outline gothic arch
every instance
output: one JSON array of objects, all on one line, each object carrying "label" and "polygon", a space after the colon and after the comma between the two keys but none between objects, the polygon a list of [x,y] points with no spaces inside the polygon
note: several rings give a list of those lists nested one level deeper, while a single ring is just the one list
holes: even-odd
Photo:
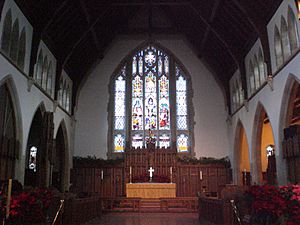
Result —
[{"label": "gothic arch", "polygon": [[[52,179],[52,185],[56,187],[62,191],[63,192],[69,189],[69,169],[70,171],[69,164],[69,146],[67,129],[66,124],[64,118],[60,123],[57,130],[55,137],[55,146],[54,151],[55,151],[53,164]],[[60,178],[60,182],[59,183],[58,180],[54,180],[58,178],[59,180]],[[58,160],[62,160],[60,162],[56,161]]]},{"label": "gothic arch", "polygon": [[47,165],[43,162],[44,149],[43,148],[42,141],[43,125],[43,121],[44,113],[46,112],[44,103],[42,101],[36,108],[34,112],[28,133],[27,141],[26,145],[25,164],[25,170],[24,185],[31,186],[40,186],[46,182],[46,177],[45,173],[46,169],[45,169]]},{"label": "gothic arch", "polygon": [[[22,147],[23,139],[22,135],[23,131],[22,122],[22,116],[21,112],[19,99],[17,89],[14,81],[11,75],[7,75],[2,79],[0,81],[0,87],[4,86],[4,84],[7,88],[9,92],[10,98],[11,99],[14,116],[15,124],[15,131],[16,151],[16,161],[17,159],[18,161],[22,154]],[[19,169],[19,164],[15,164],[17,165],[14,165],[15,169]],[[16,179],[20,179],[20,177],[13,177]]]},{"label": "gothic arch", "polygon": [[[251,149],[252,172],[252,174],[253,182],[261,184],[263,181],[263,166],[265,170],[266,169],[268,161],[264,161],[268,159],[266,158],[262,158],[262,154],[266,153],[262,151],[263,148],[262,143],[263,127],[266,122],[267,119],[268,121],[268,114],[265,108],[261,102],[258,102],[254,119],[253,124],[252,132]],[[267,122],[270,124],[271,130],[271,134],[273,139],[273,143],[274,145],[274,140],[273,129],[270,120]]]},{"label": "gothic arch", "polygon": [[17,62],[18,49],[19,43],[19,21],[17,18],[14,22],[11,35],[10,50],[9,57],[10,55],[11,60],[14,60],[12,61]]},{"label": "gothic arch", "polygon": [[[247,177],[243,177],[243,175],[246,176],[246,173],[250,173],[250,155],[248,141],[245,129],[240,119],[239,119],[236,126],[235,130],[234,149],[234,154],[233,158],[234,166],[234,180],[235,184],[242,185],[242,184],[247,185]],[[248,152],[243,152],[243,151],[247,150],[248,147]],[[248,155],[244,155],[245,153],[247,154],[248,153]],[[242,146],[245,145],[246,143],[246,146]],[[246,182],[243,181],[245,180]]]},{"label": "gothic arch", "polygon": [[19,43],[18,49],[17,64],[20,68],[20,69],[24,70],[25,61],[26,47],[26,32],[25,27],[24,27],[21,32]]},{"label": "gothic arch", "polygon": [[295,98],[297,93],[296,92],[300,85],[300,79],[295,76],[296,75],[290,74],[289,74],[286,82],[281,103],[280,117],[279,124],[279,140],[280,150],[278,153],[278,158],[281,163],[278,165],[281,167],[279,171],[280,179],[283,182],[281,183],[294,182],[292,178],[290,176],[289,167],[287,159],[284,159],[284,152],[283,154],[284,148],[284,129],[289,127],[291,124],[292,115],[293,111],[293,106]]}]

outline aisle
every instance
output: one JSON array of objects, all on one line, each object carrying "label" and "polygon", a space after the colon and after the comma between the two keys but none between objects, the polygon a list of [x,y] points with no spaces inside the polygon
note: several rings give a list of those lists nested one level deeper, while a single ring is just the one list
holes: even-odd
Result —
[{"label": "aisle", "polygon": [[102,218],[88,223],[85,225],[213,225],[208,223],[200,223],[198,219],[198,213],[109,213],[103,215]]}]

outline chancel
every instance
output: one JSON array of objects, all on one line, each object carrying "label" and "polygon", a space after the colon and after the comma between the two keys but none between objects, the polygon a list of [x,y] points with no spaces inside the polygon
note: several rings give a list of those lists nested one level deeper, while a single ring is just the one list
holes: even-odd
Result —
[{"label": "chancel", "polygon": [[[167,217],[175,220],[167,221],[161,220],[163,224],[188,224],[191,218],[185,214],[179,219],[176,213],[188,213],[193,219],[193,223],[205,225],[207,221],[213,224],[234,224],[238,221],[279,224],[280,219],[270,212],[269,216],[261,216],[254,197],[250,196],[252,207],[246,208],[241,196],[254,190],[265,195],[272,193],[282,196],[288,206],[293,199],[300,199],[289,192],[292,188],[296,194],[300,179],[300,59],[300,13],[299,0],[281,0],[224,1],[216,0],[148,0],[74,1],[46,0],[42,1],[26,0],[1,0],[0,5],[0,211],[0,221],[7,224],[66,224],[75,225],[84,224],[97,218],[100,224],[117,218],[124,224],[133,224],[144,219],[153,221],[163,213],[173,213]],[[275,215],[284,214],[288,224],[299,224],[289,206]],[[22,208],[24,202],[36,201],[31,208]],[[262,205],[268,205],[273,196],[268,196]],[[22,199],[22,196],[37,196],[33,199]],[[293,184],[288,190],[283,187],[288,184]],[[124,212],[119,219],[117,212]]]}]

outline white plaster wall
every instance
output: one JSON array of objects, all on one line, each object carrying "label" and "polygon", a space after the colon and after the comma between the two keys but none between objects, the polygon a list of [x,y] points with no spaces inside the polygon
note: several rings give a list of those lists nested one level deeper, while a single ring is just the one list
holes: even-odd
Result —
[{"label": "white plaster wall", "polygon": [[[4,19],[8,10],[11,9],[12,15],[12,26],[16,18],[18,18],[19,24],[19,32],[20,34],[24,26],[26,30],[26,51],[25,58],[24,71],[28,76],[29,70],[30,58],[31,52],[32,40],[33,30],[32,26],[19,8],[13,0],[6,0],[2,11],[0,25],[0,33],[2,38],[2,34]],[[0,37],[0,41],[1,43],[1,39]]]},{"label": "white plaster wall", "polygon": [[[16,89],[16,93],[11,93],[17,98],[17,102],[14,102],[20,110],[19,114],[20,122],[22,124],[18,124],[21,142],[19,159],[16,164],[16,179],[23,183],[24,177],[25,164],[27,141],[28,137],[32,120],[37,109],[42,103],[45,107],[46,111],[54,111],[53,99],[48,98],[40,89],[33,85],[30,92],[27,89],[28,85],[28,77],[24,74],[20,73],[20,71],[10,64],[10,63],[0,52],[0,83],[1,85],[10,77]],[[56,137],[56,133],[60,124],[62,120],[64,120],[67,128],[69,151],[69,165],[72,165],[72,159],[73,151],[69,148],[74,145],[72,145],[73,137],[73,133],[72,118],[66,113],[61,109],[57,106],[54,116],[54,138]]]},{"label": "white plaster wall", "polygon": [[[76,122],[75,135],[75,155],[81,156],[94,155],[98,157],[106,158],[107,149],[108,115],[108,109],[109,93],[108,86],[111,76],[120,63],[132,50],[146,40],[142,38],[121,37],[113,41],[113,43],[103,59],[90,74],[81,89],[77,101],[77,109],[75,113]],[[212,75],[204,65],[197,57],[181,37],[166,38],[162,37],[156,37],[157,42],[174,54],[185,67],[187,71],[191,76],[194,95],[193,102],[195,113],[195,125],[194,129],[195,145],[195,152],[197,157],[201,156],[222,157],[228,155],[229,151],[228,144],[226,120],[227,116],[224,97],[220,88],[217,84]]]},{"label": "white plaster wall", "polygon": [[275,144],[276,152],[277,172],[280,185],[286,182],[286,173],[285,162],[282,158],[282,144],[281,146],[282,139],[280,139],[280,134],[282,127],[280,127],[281,119],[280,115],[281,111],[281,107],[284,103],[283,97],[287,80],[289,76],[293,75],[300,79],[300,53],[291,60],[289,64],[284,67],[273,79],[273,84],[274,90],[272,91],[269,85],[265,85],[249,102],[248,105],[249,111],[246,110],[245,106],[240,109],[237,113],[233,115],[232,120],[229,131],[231,140],[230,139],[231,149],[230,158],[233,159],[234,140],[236,133],[236,128],[238,120],[240,119],[245,129],[246,134],[248,141],[250,152],[250,163],[253,167],[253,154],[255,151],[252,146],[254,138],[253,131],[253,127],[255,123],[254,119],[258,104],[261,103],[264,107],[269,117],[273,132]]},{"label": "white plaster wall", "polygon": [[287,23],[288,20],[287,18],[288,12],[288,7],[290,6],[293,11],[296,18],[298,29],[298,40],[300,40],[299,38],[300,24],[299,20],[297,18],[297,14],[298,16],[296,5],[294,0],[284,0],[279,7],[268,24],[267,27],[269,43],[270,48],[271,60],[272,71],[274,74],[277,70],[275,54],[274,41],[274,32],[275,26],[276,24],[278,28],[280,31],[281,17],[282,15],[285,19]]}]

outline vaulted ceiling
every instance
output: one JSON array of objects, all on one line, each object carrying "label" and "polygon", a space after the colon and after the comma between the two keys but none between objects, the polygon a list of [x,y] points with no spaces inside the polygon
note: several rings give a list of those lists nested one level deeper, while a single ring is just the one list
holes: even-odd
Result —
[{"label": "vaulted ceiling", "polygon": [[258,37],[261,39],[264,54],[267,65],[268,73],[271,73],[270,60],[266,25],[282,1],[281,0],[163,0],[38,0],[15,0],[34,28],[33,45],[31,72],[33,71],[39,42],[41,38],[45,41],[58,60],[58,76],[64,67],[73,80],[75,93],[83,79],[96,63],[103,58],[107,48],[116,35],[123,34],[181,34],[190,42],[198,56],[207,63],[214,72],[218,81],[223,87],[229,100],[229,80],[237,68],[241,70],[243,87],[246,83],[245,70],[243,61],[245,56]]}]

